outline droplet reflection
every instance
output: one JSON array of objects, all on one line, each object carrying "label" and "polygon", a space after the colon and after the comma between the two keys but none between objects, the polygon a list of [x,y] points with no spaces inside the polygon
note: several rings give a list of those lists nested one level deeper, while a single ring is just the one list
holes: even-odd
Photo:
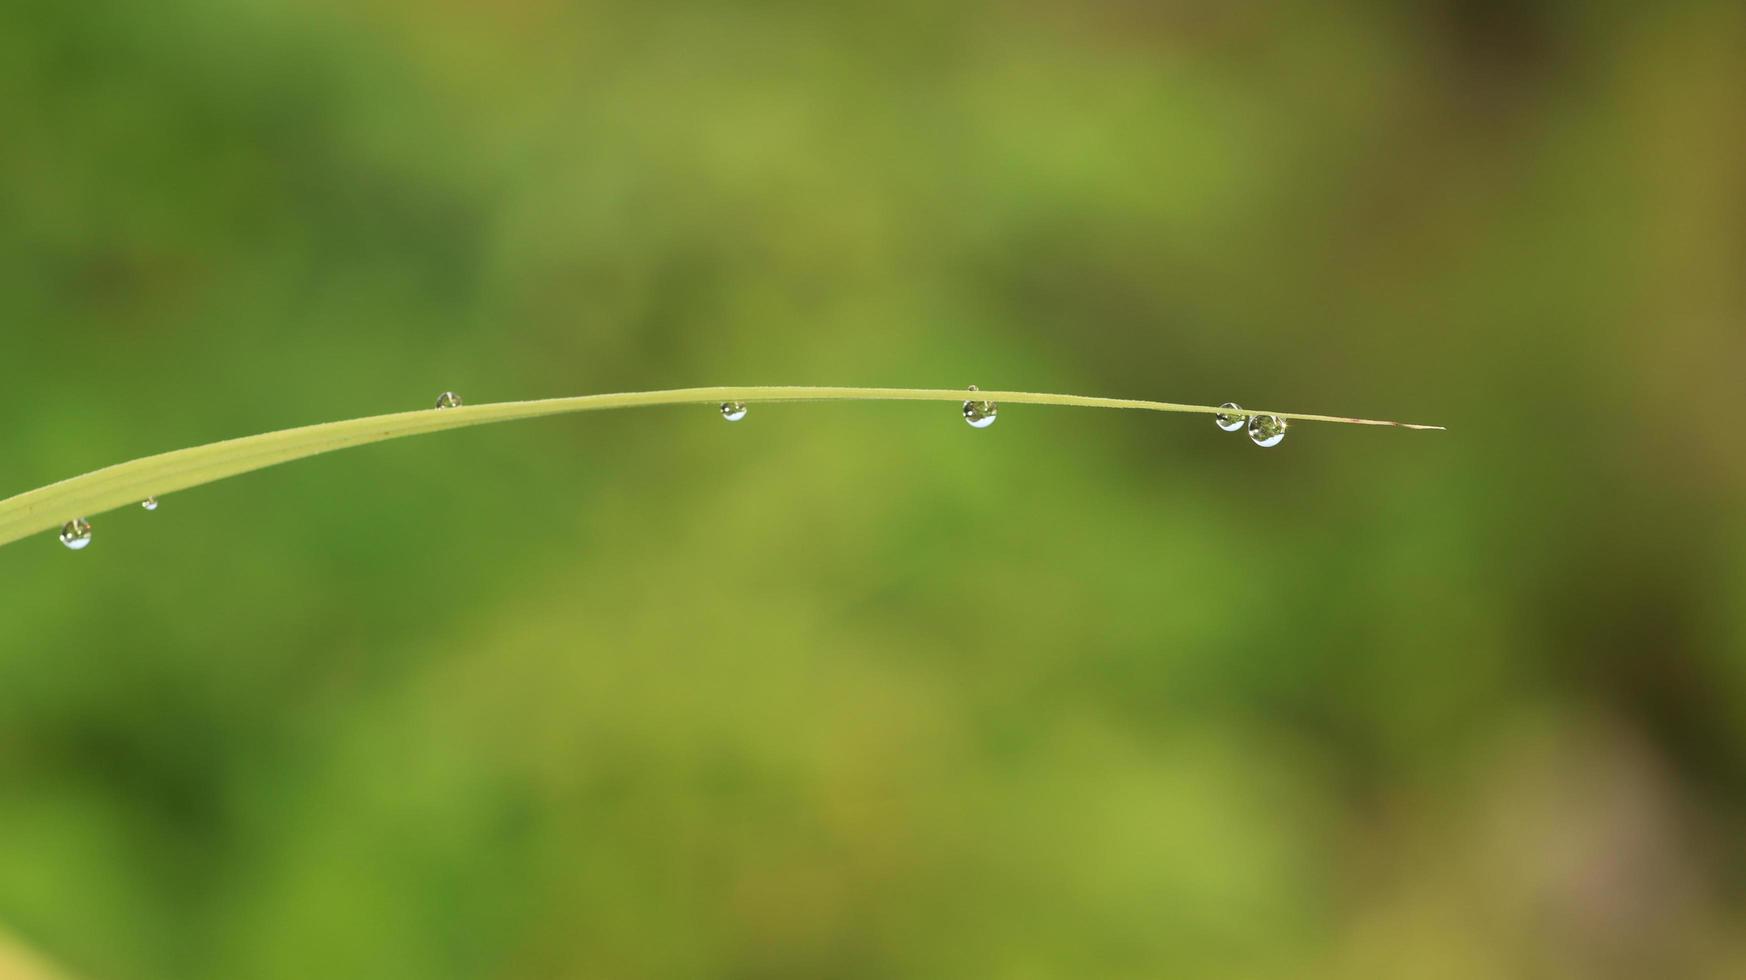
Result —
[{"label": "droplet reflection", "polygon": [[71,550],[79,551],[85,548],[92,542],[92,525],[82,517],[64,524],[59,535],[61,543]]},{"label": "droplet reflection", "polygon": [[1274,415],[1258,415],[1251,418],[1248,423],[1248,434],[1255,444],[1264,448],[1268,448],[1278,445],[1285,436],[1287,425],[1286,420]]},{"label": "droplet reflection", "polygon": [[[995,402],[983,400],[967,400],[963,402],[962,413],[965,420],[972,428],[982,429],[991,426],[997,419],[998,407]],[[968,390],[975,392],[979,390],[977,386],[971,385]]]}]

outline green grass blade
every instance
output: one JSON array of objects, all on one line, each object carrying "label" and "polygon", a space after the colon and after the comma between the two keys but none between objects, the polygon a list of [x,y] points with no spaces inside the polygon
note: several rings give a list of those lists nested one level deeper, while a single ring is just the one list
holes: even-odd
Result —
[{"label": "green grass blade", "polygon": [[[973,395],[962,389],[936,389],[756,386],[752,387],[704,387],[507,402],[396,413],[293,428],[163,453],[103,468],[0,501],[0,545],[59,527],[65,522],[277,464],[373,442],[483,424],[594,410],[739,401],[755,405],[781,402],[890,400],[959,402],[969,397],[1008,405],[1025,404],[1217,414],[1221,407],[1074,395],[1009,391],[979,391]],[[1244,408],[1242,415],[1276,415],[1284,419],[1425,429],[1442,429],[1438,426]]]}]

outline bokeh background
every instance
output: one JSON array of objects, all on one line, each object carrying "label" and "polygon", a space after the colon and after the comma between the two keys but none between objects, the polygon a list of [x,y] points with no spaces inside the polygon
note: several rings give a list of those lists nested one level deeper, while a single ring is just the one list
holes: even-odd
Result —
[{"label": "bokeh background", "polygon": [[704,384],[970,385],[1256,405],[1446,423],[1447,434],[1304,425],[1266,452],[1198,417],[1010,407],[984,432],[941,404],[764,406],[731,427],[703,408],[553,418],[386,444],[264,471],[97,518],[94,546],[69,554],[49,535],[0,550],[0,975],[134,978],[1725,977],[1746,974],[1746,460],[1736,428],[1746,406],[1746,7],[1728,2],[1355,4],[889,0],[874,4],[371,0],[9,1],[0,17],[0,494],[136,456],[280,427],[426,406],[446,387],[474,402]]}]

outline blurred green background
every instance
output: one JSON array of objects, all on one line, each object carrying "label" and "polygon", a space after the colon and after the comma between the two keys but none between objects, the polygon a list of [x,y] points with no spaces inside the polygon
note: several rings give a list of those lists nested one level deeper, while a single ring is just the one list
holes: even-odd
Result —
[{"label": "blurred green background", "polygon": [[489,427],[337,454],[167,497],[160,511],[98,515],[94,546],[74,555],[46,535],[0,553],[0,976],[837,978],[1739,976],[1746,970],[1746,458],[1731,427],[1746,409],[1746,9],[1736,3],[1199,4],[1104,0],[876,4],[391,0],[11,1],[0,17],[0,495],[148,453],[304,423],[427,406],[446,387],[474,402],[702,384],[970,385],[1253,405],[1446,423],[1447,434],[1302,424],[1268,452],[1197,417],[1010,407],[983,433],[942,404],[764,406],[730,427],[707,409],[657,409]]}]

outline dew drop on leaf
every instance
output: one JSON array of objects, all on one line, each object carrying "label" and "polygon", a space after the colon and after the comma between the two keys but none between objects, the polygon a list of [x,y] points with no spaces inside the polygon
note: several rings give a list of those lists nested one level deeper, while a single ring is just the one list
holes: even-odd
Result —
[{"label": "dew drop on leaf", "polygon": [[1250,418],[1248,422],[1248,433],[1251,439],[1256,445],[1266,448],[1278,445],[1285,436],[1287,425],[1286,420],[1274,415],[1258,415]]},{"label": "dew drop on leaf", "polygon": [[720,411],[723,418],[730,422],[736,422],[746,417],[748,409],[744,402],[723,402],[720,406]]},{"label": "dew drop on leaf", "polygon": [[1220,429],[1227,432],[1233,432],[1243,429],[1247,423],[1247,416],[1240,414],[1241,405],[1233,402],[1227,402],[1219,406],[1223,409],[1230,410],[1215,415],[1215,422]]},{"label": "dew drop on leaf", "polygon": [[152,496],[145,499],[140,506],[145,510],[149,512],[158,509],[159,503],[156,497]]},{"label": "dew drop on leaf", "polygon": [[91,542],[93,533],[91,524],[82,517],[65,523],[60,532],[60,541],[69,549],[77,551],[86,548]]},{"label": "dew drop on leaf", "polygon": [[456,392],[450,391],[445,391],[438,396],[435,406],[438,409],[446,409],[459,407],[463,404],[463,400]]}]

